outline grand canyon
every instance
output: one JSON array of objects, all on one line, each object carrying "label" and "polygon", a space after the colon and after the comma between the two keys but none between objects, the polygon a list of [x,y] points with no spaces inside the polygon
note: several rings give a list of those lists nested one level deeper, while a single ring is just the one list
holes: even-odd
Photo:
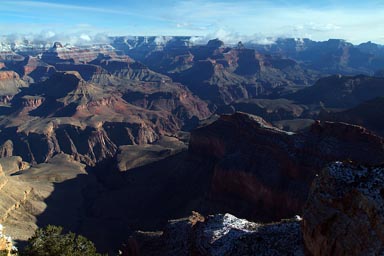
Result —
[{"label": "grand canyon", "polygon": [[384,105],[384,46],[370,42],[355,45],[344,40],[332,39],[325,41],[291,38],[279,38],[270,43],[245,42],[230,43],[214,38],[203,43],[190,36],[111,36],[108,43],[81,45],[44,41],[5,41],[0,43],[0,234],[0,248],[9,248],[9,241],[1,232],[13,238],[13,244],[21,250],[37,229],[50,225],[57,225],[88,238],[99,252],[111,255],[376,255],[384,252],[384,166],[384,127],[381,110]]}]

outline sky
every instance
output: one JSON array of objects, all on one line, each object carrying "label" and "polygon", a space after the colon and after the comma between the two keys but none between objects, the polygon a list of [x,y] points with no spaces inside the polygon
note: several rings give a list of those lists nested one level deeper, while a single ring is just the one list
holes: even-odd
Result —
[{"label": "sky", "polygon": [[0,0],[0,34],[15,38],[25,35],[30,38],[47,39],[77,40],[84,42],[94,40],[102,41],[106,40],[106,36],[117,35],[176,35],[199,36],[210,38],[220,38],[226,42],[243,40],[250,41],[266,42],[272,38],[283,37],[308,38],[319,41],[334,38],[344,39],[353,43],[358,43],[370,41],[384,44],[384,0],[378,0],[290,0],[239,0],[235,1],[223,0],[95,0],[64,0],[58,1],[46,0],[42,1]]}]

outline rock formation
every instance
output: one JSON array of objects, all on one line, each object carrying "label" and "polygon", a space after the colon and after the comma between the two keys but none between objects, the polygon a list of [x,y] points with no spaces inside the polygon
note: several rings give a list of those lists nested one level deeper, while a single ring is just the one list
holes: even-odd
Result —
[{"label": "rock formation", "polygon": [[[318,44],[309,40],[279,40],[273,45],[253,45],[245,43],[236,48],[219,40],[211,40],[205,45],[196,45],[187,37],[111,38],[114,46],[127,54],[107,45],[84,47],[56,43],[48,49],[45,43],[35,47],[30,42],[2,47],[0,54],[0,163],[3,167],[0,177],[0,220],[13,237],[25,241],[38,225],[56,224],[88,236],[103,250],[115,248],[135,230],[164,230],[152,233],[137,233],[127,248],[132,251],[159,248],[164,255],[279,254],[303,254],[299,219],[271,224],[258,223],[264,221],[277,221],[302,213],[314,175],[332,161],[352,161],[358,164],[376,165],[384,162],[384,140],[362,127],[338,122],[314,122],[306,129],[300,124],[297,133],[282,131],[259,117],[236,112],[240,110],[259,115],[284,127],[286,119],[306,118],[305,125],[310,124],[320,107],[348,108],[382,94],[382,78],[358,75],[351,77],[336,75],[319,80],[313,87],[308,87],[321,76],[336,71],[354,74],[361,71],[367,74],[380,65],[382,50],[372,43],[355,47],[343,41],[332,40]],[[369,173],[379,169],[364,168],[353,183],[357,188],[345,199],[332,199],[332,206],[318,199],[333,195],[329,183],[347,187],[342,181],[332,181],[331,174],[325,175],[322,187],[312,191],[306,207],[303,227],[306,249],[315,254],[369,252],[354,235],[345,235],[346,241],[332,227],[334,220],[342,232],[363,233],[372,251],[381,252],[379,204],[368,199],[359,179],[375,184]],[[366,120],[370,108],[380,109],[380,102],[351,110],[349,118],[328,120],[353,122],[356,116],[362,119],[355,123],[375,130],[377,123]],[[178,136],[201,124],[210,124],[192,131],[189,146]],[[192,209],[203,213],[205,217],[196,214],[189,219],[171,221],[164,227],[168,220],[186,216]],[[371,239],[367,226],[380,238]],[[221,117],[210,116],[215,109],[217,114],[230,113]],[[306,56],[317,50],[321,50],[316,56]],[[254,221],[239,220],[231,214]],[[380,122],[380,114],[371,118]],[[315,214],[314,208],[324,209]],[[349,202],[352,196],[358,201]]]},{"label": "rock formation", "polygon": [[12,239],[11,237],[4,234],[5,232],[4,228],[0,223],[0,251],[1,253],[5,252],[7,256],[17,255],[17,249],[14,245],[13,247]]},{"label": "rock formation", "polygon": [[303,236],[306,248],[313,255],[381,255],[384,251],[384,202],[383,198],[384,184],[384,169],[381,167],[374,167],[360,166],[349,163],[336,162],[324,169],[316,178],[312,186],[309,198],[304,210],[303,219]]},{"label": "rock formation", "polygon": [[221,214],[204,217],[195,212],[189,218],[170,221],[162,232],[154,233],[138,232],[131,238],[123,249],[123,255],[127,256],[144,255],[166,255],[173,256],[180,255],[184,256],[195,255],[217,256],[224,255],[290,255],[303,256],[304,253],[299,220],[292,219],[270,224],[260,224],[237,218],[230,214]]},{"label": "rock formation", "polygon": [[9,111],[14,115],[9,115],[2,120],[0,126],[4,127],[0,139],[0,150],[6,155],[20,155],[27,161],[38,163],[44,162],[61,152],[72,155],[77,159],[91,165],[104,159],[114,156],[118,146],[151,143],[157,140],[161,135],[174,133],[185,127],[189,127],[197,124],[198,120],[207,118],[210,114],[206,104],[196,97],[183,86],[169,81],[153,81],[147,84],[140,81],[129,80],[133,84],[127,84],[108,86],[85,81],[77,71],[56,72],[46,81],[32,85],[29,89],[17,94],[11,101]]},{"label": "rock formation", "polygon": [[128,240],[123,249],[123,255],[271,255],[380,255],[384,252],[383,219],[384,201],[383,197],[384,185],[384,170],[382,166],[371,167],[354,164],[350,162],[334,162],[321,171],[314,181],[302,217],[297,216],[293,218],[267,224],[256,223],[237,218],[230,214],[209,215],[205,217],[195,212],[188,218],[169,221],[165,228],[160,232],[137,232]]},{"label": "rock formation", "polygon": [[19,75],[16,72],[12,71],[0,71],[0,102],[3,103],[7,104],[12,98],[15,95],[19,92],[21,87],[27,87],[28,85],[25,81],[21,80]]},{"label": "rock formation", "polygon": [[63,45],[57,41],[50,50],[43,52],[41,59],[45,62],[49,64],[66,63],[86,63],[96,59],[99,54],[115,54],[113,47],[106,45],[103,47],[90,47],[92,48],[86,47],[87,48],[67,45]]},{"label": "rock formation", "polygon": [[192,131],[189,147],[189,153],[202,159],[208,159],[213,162],[211,188],[210,194],[214,203],[221,211],[233,213],[238,216],[261,220],[277,220],[299,214],[306,200],[310,185],[317,171],[323,168],[331,161],[350,159],[359,163],[372,164],[379,164],[384,161],[383,139],[378,137],[361,127],[341,123],[317,122],[307,130],[295,134],[285,132],[273,127],[259,117],[249,115],[242,113],[236,113],[232,115],[224,115],[217,121],[210,125]]}]

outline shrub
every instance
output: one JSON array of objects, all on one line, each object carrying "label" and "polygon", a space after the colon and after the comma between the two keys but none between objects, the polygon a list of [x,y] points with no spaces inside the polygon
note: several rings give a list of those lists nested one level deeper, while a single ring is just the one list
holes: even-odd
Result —
[{"label": "shrub", "polygon": [[86,238],[80,235],[77,235],[71,232],[64,234],[63,232],[63,228],[57,226],[49,225],[46,227],[37,229],[34,235],[28,240],[28,244],[20,254],[26,256],[101,256],[96,251],[94,244]]}]

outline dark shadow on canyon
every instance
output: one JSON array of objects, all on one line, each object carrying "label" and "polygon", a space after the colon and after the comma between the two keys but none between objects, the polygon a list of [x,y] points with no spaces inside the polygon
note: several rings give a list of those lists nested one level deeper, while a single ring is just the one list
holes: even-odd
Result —
[{"label": "dark shadow on canyon", "polygon": [[37,217],[37,226],[43,227],[49,224],[62,226],[65,231],[71,231],[83,235],[94,242],[99,251],[104,252],[119,248],[128,238],[133,231],[138,230],[156,231],[162,229],[168,220],[188,216],[195,210],[205,214],[209,213],[206,202],[212,177],[212,163],[190,158],[186,152],[182,152],[175,155],[151,164],[133,169],[123,173],[116,172],[114,159],[107,160],[88,170],[89,175],[79,175],[74,179],[54,184],[54,192],[44,201],[47,205],[46,210]]}]

